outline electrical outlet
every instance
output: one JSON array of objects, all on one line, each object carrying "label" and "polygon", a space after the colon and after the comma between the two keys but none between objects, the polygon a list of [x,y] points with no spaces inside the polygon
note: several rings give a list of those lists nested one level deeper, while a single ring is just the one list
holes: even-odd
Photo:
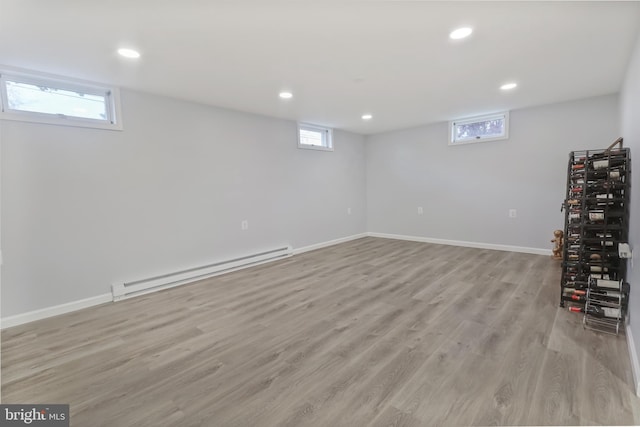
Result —
[{"label": "electrical outlet", "polygon": [[421,207],[421,206],[417,208],[418,215],[423,215],[424,212],[423,207]]},{"label": "electrical outlet", "polygon": [[248,230],[249,225],[248,224],[248,220],[243,220],[241,223],[241,230]]},{"label": "electrical outlet", "polygon": [[509,209],[508,214],[509,218],[516,218],[517,216],[517,210],[515,209]]},{"label": "electrical outlet", "polygon": [[631,258],[632,256],[629,244],[627,243],[619,243],[618,247],[619,255],[620,258]]}]

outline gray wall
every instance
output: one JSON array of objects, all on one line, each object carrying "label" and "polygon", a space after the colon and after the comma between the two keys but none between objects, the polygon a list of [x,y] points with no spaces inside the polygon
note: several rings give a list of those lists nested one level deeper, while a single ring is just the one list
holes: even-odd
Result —
[{"label": "gray wall", "polygon": [[[365,187],[364,136],[335,131],[335,152],[326,152],[297,149],[295,123],[123,90],[122,103],[125,130],[121,132],[0,121],[0,138],[2,142],[2,245],[4,260],[2,271],[2,316],[7,316],[108,293],[113,282],[137,279],[233,257],[287,243],[295,248],[365,232]],[[240,223],[249,220],[249,230],[241,231]]]},{"label": "gray wall", "polygon": [[[614,95],[511,112],[510,140],[453,147],[447,146],[447,123],[439,124],[366,137],[336,130],[334,153],[297,149],[295,123],[123,90],[124,132],[0,121],[2,148],[2,316],[8,316],[108,293],[112,283],[137,279],[224,259],[283,244],[301,247],[368,231],[473,242],[550,249],[551,230],[562,227],[563,217],[558,208],[564,197],[566,156],[571,149],[602,148],[618,136],[618,98]],[[519,217],[509,220],[507,210],[516,207]],[[242,219],[249,220],[249,231],[239,230]],[[424,206],[424,216],[417,215],[417,206]]]},{"label": "gray wall", "polygon": [[631,148],[632,167],[636,169],[632,173],[630,240],[630,245],[634,253],[635,265],[629,267],[627,280],[631,285],[629,306],[630,318],[630,327],[635,340],[636,354],[640,355],[640,217],[640,168],[637,163],[640,159],[640,39],[639,37],[628,68],[626,78],[621,93],[621,128],[625,146]]},{"label": "gray wall", "polygon": [[[606,147],[618,137],[618,96],[610,95],[577,101],[512,111],[510,115],[510,136],[509,140],[454,146],[447,146],[448,124],[442,123],[367,137],[366,152],[367,180],[367,230],[373,232],[544,249],[551,249],[552,230],[563,227],[564,220],[560,208],[565,192],[568,154],[570,150]],[[517,209],[517,218],[508,218],[510,208]],[[418,215],[417,206],[424,207],[424,215]]]}]

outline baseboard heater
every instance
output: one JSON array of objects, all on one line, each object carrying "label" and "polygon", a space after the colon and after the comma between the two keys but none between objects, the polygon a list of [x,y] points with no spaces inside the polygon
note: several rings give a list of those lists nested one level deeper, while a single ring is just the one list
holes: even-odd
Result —
[{"label": "baseboard heater", "polygon": [[113,302],[145,294],[152,292],[177,286],[244,268],[287,257],[292,255],[292,250],[291,246],[286,246],[265,251],[229,260],[214,263],[148,278],[134,281],[114,284],[112,286]]}]

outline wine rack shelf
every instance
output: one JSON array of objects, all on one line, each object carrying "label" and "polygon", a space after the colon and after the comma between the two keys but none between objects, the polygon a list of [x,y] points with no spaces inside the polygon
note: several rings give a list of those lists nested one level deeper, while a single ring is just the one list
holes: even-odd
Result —
[{"label": "wine rack shelf", "polygon": [[620,245],[628,242],[629,205],[631,165],[629,148],[622,148],[622,138],[618,138],[608,149],[574,151],[569,154],[566,198],[563,204],[565,218],[560,307],[568,306],[570,311],[584,313],[583,324],[587,327],[617,334],[626,314],[629,286],[625,281],[627,260],[620,257]]}]

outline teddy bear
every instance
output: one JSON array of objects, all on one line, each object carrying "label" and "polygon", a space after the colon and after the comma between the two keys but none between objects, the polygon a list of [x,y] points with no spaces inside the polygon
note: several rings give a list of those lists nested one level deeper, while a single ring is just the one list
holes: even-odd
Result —
[{"label": "teddy bear", "polygon": [[553,253],[553,258],[561,261],[562,257],[563,242],[564,232],[561,230],[555,230],[553,234],[554,234],[554,239],[551,240],[552,243],[554,243],[554,247],[552,251]]}]

